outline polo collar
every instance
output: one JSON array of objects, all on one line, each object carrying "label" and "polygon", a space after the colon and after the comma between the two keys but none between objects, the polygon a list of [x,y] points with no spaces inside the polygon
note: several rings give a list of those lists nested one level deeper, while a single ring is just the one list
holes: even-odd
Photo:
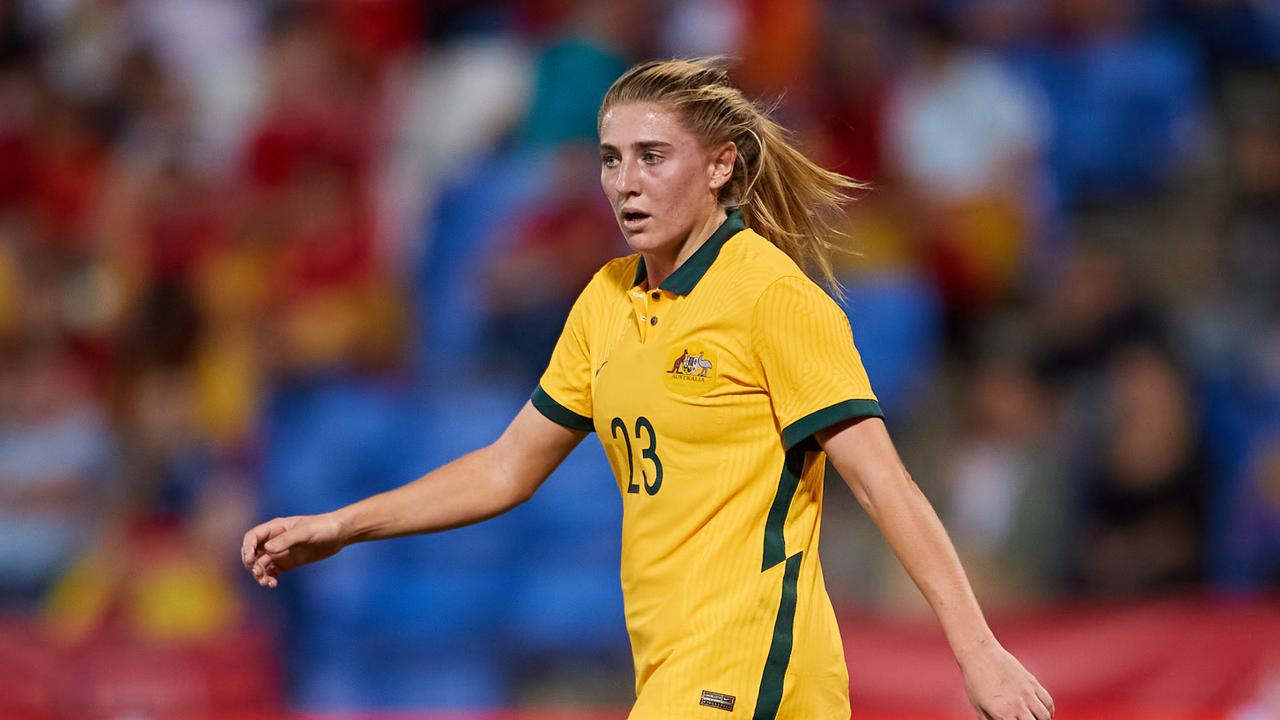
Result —
[{"label": "polo collar", "polygon": [[[698,250],[668,276],[660,286],[660,289],[679,295],[688,295],[711,266],[726,241],[746,228],[741,210],[736,208],[729,211],[726,219]],[[648,277],[643,257],[639,261],[633,286],[639,285]]]}]

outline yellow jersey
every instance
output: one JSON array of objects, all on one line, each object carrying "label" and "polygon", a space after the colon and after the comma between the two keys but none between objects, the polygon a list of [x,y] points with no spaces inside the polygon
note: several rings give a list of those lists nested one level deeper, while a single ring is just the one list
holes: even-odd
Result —
[{"label": "yellow jersey", "polygon": [[548,418],[565,426],[598,433],[623,498],[621,577],[627,625],[635,664],[637,698],[631,720],[786,718],[813,720],[849,717],[848,678],[839,631],[817,557],[825,460],[812,434],[843,419],[881,415],[843,312],[783,251],[748,228],[735,210],[708,240],[657,288],[649,288],[643,261],[637,254],[611,261],[598,272],[576,302],[531,402]]}]

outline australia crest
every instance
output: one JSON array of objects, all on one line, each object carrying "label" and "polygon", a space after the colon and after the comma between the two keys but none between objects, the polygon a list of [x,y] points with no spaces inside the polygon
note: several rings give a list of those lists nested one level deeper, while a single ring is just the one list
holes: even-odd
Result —
[{"label": "australia crest", "polygon": [[674,348],[668,353],[669,359],[664,369],[666,385],[675,392],[688,395],[702,395],[712,387],[717,376],[716,357],[714,352],[699,344],[689,344]]}]

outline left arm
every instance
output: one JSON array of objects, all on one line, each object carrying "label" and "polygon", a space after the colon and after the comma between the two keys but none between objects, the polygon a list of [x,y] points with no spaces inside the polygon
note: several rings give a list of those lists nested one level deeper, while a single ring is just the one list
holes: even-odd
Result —
[{"label": "left arm", "polygon": [[881,419],[872,417],[837,423],[817,433],[816,438],[865,511],[872,518],[936,614],[963,673],[969,699],[982,720],[1047,720],[1053,716],[1053,700],[1037,680],[997,642],[986,622],[955,551],[935,511],[903,465]]}]

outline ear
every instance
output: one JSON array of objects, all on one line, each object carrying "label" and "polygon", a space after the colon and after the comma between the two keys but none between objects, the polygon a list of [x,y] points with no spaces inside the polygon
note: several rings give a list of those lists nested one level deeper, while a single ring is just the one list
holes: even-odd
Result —
[{"label": "ear", "polygon": [[718,191],[728,183],[732,178],[737,156],[737,148],[735,143],[731,141],[725,141],[711,150],[708,163],[709,185],[713,191]]}]

